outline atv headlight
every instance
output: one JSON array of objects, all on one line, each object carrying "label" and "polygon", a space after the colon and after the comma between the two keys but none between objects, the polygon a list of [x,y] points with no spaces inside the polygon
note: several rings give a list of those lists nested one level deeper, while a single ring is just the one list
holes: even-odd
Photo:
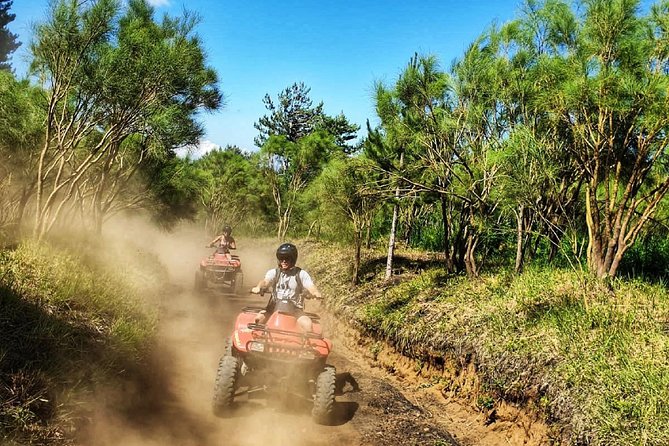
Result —
[{"label": "atv headlight", "polygon": [[249,351],[260,352],[264,352],[265,348],[265,344],[261,342],[251,341],[248,345],[248,349]]}]

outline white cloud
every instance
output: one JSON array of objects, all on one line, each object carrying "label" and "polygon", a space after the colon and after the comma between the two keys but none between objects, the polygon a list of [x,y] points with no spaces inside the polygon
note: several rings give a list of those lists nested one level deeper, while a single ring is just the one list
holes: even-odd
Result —
[{"label": "white cloud", "polygon": [[170,0],[147,0],[147,1],[151,6],[156,7],[169,6],[170,4]]},{"label": "white cloud", "polygon": [[220,147],[219,145],[207,140],[200,140],[198,146],[191,146],[178,148],[176,151],[177,157],[184,158],[189,155],[192,159],[199,159],[207,153],[211,151]]}]

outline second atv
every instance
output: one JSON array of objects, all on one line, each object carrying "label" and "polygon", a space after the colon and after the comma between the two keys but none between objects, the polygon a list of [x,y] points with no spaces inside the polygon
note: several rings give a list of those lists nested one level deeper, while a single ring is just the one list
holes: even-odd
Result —
[{"label": "second atv", "polygon": [[211,286],[220,288],[227,291],[232,294],[239,294],[243,286],[243,273],[239,256],[231,254],[228,250],[217,249],[213,254],[201,260],[199,267],[195,274],[195,280],[194,284],[196,291],[202,291]]}]

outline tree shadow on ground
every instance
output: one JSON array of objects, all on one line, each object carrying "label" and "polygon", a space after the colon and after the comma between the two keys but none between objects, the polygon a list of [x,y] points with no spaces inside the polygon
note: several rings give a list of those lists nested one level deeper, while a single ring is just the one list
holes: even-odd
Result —
[{"label": "tree shadow on ground", "polygon": [[[423,258],[416,258],[400,255],[396,255],[393,259],[393,275],[410,274],[417,274],[429,269],[446,267],[443,259],[425,257]],[[362,262],[360,268],[360,277],[363,282],[370,281],[377,276],[385,273],[386,268],[387,258],[385,257],[376,257]]]}]

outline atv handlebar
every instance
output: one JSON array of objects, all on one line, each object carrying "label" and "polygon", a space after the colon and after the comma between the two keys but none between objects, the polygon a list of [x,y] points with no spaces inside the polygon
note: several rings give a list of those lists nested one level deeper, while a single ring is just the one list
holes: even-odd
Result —
[{"label": "atv handlebar", "polygon": [[[248,291],[252,294],[257,294],[261,296],[262,296],[269,291],[268,287],[255,287]],[[313,299],[322,300],[323,296],[317,297],[310,292],[306,289],[305,288],[302,292],[305,299]],[[256,288],[259,290],[257,291],[253,291],[257,289]]]},{"label": "atv handlebar", "polygon": [[[265,296],[264,295],[268,290],[268,288],[266,287],[253,287],[249,292],[252,294],[257,294],[261,296]],[[254,290],[258,289],[257,290],[257,291]]]}]

